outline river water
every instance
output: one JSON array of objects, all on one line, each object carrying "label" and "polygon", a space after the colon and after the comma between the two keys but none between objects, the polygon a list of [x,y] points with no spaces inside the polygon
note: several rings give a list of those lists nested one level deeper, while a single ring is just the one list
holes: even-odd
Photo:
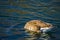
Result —
[{"label": "river water", "polygon": [[[59,0],[0,0],[0,40],[60,40],[60,4],[59,6],[60,2]],[[24,26],[28,20],[29,22],[31,20],[41,20],[52,24],[54,27],[55,28],[51,29],[53,30],[48,33],[50,34],[45,37],[39,36],[41,35],[35,36],[28,34],[30,33],[25,32],[24,27]]]}]

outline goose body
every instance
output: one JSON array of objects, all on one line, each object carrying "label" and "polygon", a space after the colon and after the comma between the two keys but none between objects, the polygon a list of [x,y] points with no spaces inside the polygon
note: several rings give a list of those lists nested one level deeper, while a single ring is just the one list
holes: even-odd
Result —
[{"label": "goose body", "polygon": [[30,31],[38,32],[42,32],[40,31],[45,32],[50,31],[52,28],[53,27],[52,24],[44,22],[45,21],[37,20],[32,20],[30,21],[29,21],[25,24],[24,29],[26,29]]}]

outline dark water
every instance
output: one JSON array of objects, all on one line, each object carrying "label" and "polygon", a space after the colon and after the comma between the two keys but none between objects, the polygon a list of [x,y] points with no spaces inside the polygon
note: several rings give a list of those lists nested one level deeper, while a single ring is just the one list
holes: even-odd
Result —
[{"label": "dark water", "polygon": [[[0,40],[60,40],[60,0],[0,0]],[[32,20],[40,20],[50,23],[54,26],[55,26],[54,30],[53,28],[51,32],[49,32],[49,36],[48,34],[47,38],[40,37],[40,35],[38,36],[29,35],[29,33],[26,33],[23,28],[26,22],[29,21]]]}]

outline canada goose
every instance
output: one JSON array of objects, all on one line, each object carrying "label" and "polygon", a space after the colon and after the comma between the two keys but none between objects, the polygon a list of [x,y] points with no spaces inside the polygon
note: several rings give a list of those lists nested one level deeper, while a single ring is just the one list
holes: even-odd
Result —
[{"label": "canada goose", "polygon": [[52,24],[44,22],[45,21],[37,20],[32,20],[30,21],[29,21],[25,24],[24,29],[26,29],[30,31],[39,32],[45,32],[50,31],[53,26],[52,25]]}]

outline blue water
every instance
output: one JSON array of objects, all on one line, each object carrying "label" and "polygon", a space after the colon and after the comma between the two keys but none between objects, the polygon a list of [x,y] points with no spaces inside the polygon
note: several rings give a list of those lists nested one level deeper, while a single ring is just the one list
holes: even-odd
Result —
[{"label": "blue water", "polygon": [[[0,40],[60,40],[60,1],[59,0],[0,0]],[[42,38],[42,37],[40,37],[40,35],[38,36],[29,35],[29,33],[25,32],[25,30],[23,29],[25,24],[26,24],[26,22],[31,20],[41,20],[50,23],[54,26],[54,29],[53,28],[51,32],[49,32],[49,35],[47,36],[48,38]],[[50,36],[49,35],[50,35]]]}]

